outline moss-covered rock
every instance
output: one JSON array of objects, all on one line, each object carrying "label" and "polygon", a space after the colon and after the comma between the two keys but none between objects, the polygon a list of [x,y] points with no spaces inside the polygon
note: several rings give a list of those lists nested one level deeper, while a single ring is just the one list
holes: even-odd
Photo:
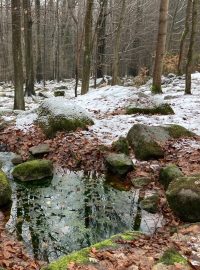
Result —
[{"label": "moss-covered rock", "polygon": [[68,102],[64,98],[60,97],[56,97],[54,98],[48,98],[39,106],[38,111],[38,117],[37,122],[47,136],[48,137],[54,137],[57,131],[64,131],[68,132],[76,130],[77,128],[81,128],[85,129],[89,125],[95,124],[91,118],[85,110],[79,106],[75,104]]},{"label": "moss-covered rock", "polygon": [[200,175],[195,175],[197,176],[191,176],[181,177],[174,180],[170,183],[166,193],[168,202],[170,207],[181,220],[188,222],[199,222],[200,220],[200,206],[199,208],[200,202]]},{"label": "moss-covered rock", "polygon": [[54,96],[57,97],[61,96],[65,96],[65,91],[63,90],[58,90],[54,91]]},{"label": "moss-covered rock", "polygon": [[129,114],[136,114],[136,113],[148,115],[157,115],[155,114],[162,115],[170,115],[174,114],[174,112],[172,108],[169,104],[165,103],[163,103],[163,104],[151,106],[134,106],[130,106],[126,108],[126,113]]},{"label": "moss-covered rock", "polygon": [[12,193],[10,185],[6,175],[1,169],[0,172],[0,207],[8,204],[11,202],[11,195]]},{"label": "moss-covered rock", "polygon": [[118,153],[123,153],[127,155],[129,154],[129,145],[127,139],[123,137],[120,137],[118,140],[112,143],[112,149]]},{"label": "moss-covered rock", "polygon": [[105,159],[107,168],[109,172],[119,175],[126,175],[126,174],[134,169],[134,166],[132,161],[127,155],[123,154],[110,153]]},{"label": "moss-covered rock", "polygon": [[23,163],[16,166],[13,171],[12,174],[14,178],[23,181],[28,181],[44,179],[44,178],[49,177],[53,175],[53,165],[51,161],[47,160],[31,160],[33,161],[28,161]]},{"label": "moss-covered rock", "polygon": [[89,263],[90,251],[95,248],[97,250],[101,250],[107,248],[116,248],[120,247],[120,243],[118,245],[116,241],[121,239],[126,241],[135,239],[139,237],[141,233],[137,232],[127,232],[125,233],[116,235],[107,240],[105,240],[96,244],[92,245],[91,247],[82,249],[79,251],[74,252],[68,255],[62,257],[56,261],[51,263],[50,265],[44,268],[41,269],[44,270],[67,270],[70,263],[75,262],[73,263],[81,264],[85,264]]},{"label": "moss-covered rock", "polygon": [[148,197],[144,199],[140,202],[140,205],[141,209],[142,209],[148,212],[153,214],[157,212],[158,210],[159,196],[158,194],[154,194],[154,195]]},{"label": "moss-covered rock", "polygon": [[161,169],[159,173],[159,182],[163,185],[165,190],[167,189],[169,185],[173,180],[178,178],[179,177],[183,176],[183,174],[181,170],[174,164],[170,164],[165,167],[161,168]]},{"label": "moss-covered rock", "polygon": [[135,124],[129,131],[127,137],[130,146],[134,149],[136,158],[141,160],[158,159],[163,157],[164,156],[164,152],[162,146],[164,143],[170,139],[175,138],[188,137],[194,136],[195,134],[182,127],[177,125],[159,126],[149,126],[141,124]]}]

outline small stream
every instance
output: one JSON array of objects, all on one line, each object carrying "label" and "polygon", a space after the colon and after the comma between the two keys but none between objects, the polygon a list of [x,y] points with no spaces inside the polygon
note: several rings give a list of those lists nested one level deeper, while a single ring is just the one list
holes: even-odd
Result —
[{"label": "small stream", "polygon": [[[157,214],[153,215],[139,209],[137,203],[139,195],[139,190],[121,191],[114,188],[107,184],[104,176],[100,176],[95,173],[73,172],[68,171],[63,174],[59,173],[55,173],[53,179],[46,180],[42,184],[33,182],[25,183],[11,181],[13,193],[12,197],[13,201],[10,218],[7,224],[8,231],[15,235],[19,240],[23,241],[29,253],[37,259],[44,260],[48,262],[53,260],[64,254],[83,248],[107,238],[115,234],[123,232],[128,230],[139,229],[147,233],[152,233],[162,222],[162,218]],[[12,169],[7,157],[6,166],[2,167],[8,173]]]}]

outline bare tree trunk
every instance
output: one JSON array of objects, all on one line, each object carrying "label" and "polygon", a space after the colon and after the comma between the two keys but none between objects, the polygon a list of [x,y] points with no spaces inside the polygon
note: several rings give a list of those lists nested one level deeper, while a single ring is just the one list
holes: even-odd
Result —
[{"label": "bare tree trunk", "polygon": [[198,10],[199,0],[193,0],[192,13],[192,25],[191,32],[190,43],[187,57],[186,72],[186,81],[185,90],[185,94],[191,94],[191,78],[192,68],[193,58],[195,39],[197,31],[197,20]]},{"label": "bare tree trunk", "polygon": [[46,82],[46,20],[47,22],[46,17],[46,12],[47,0],[45,0],[44,3],[44,27],[43,32],[44,30],[43,35],[43,44],[44,42],[43,47],[43,84],[45,88]]},{"label": "bare tree trunk", "polygon": [[25,60],[26,74],[26,78],[25,83],[26,81],[25,90],[25,95],[29,96],[34,95],[35,95],[34,86],[34,78],[33,59],[32,39],[32,23],[33,25],[31,14],[31,9],[30,0],[23,0],[24,23],[24,31],[25,51]]},{"label": "bare tree trunk", "polygon": [[41,44],[40,27],[40,0],[35,0],[36,19],[37,26],[36,27],[36,37],[37,49],[36,66],[36,79],[39,84],[42,80],[42,66],[41,49]]},{"label": "bare tree trunk", "polygon": [[188,0],[187,5],[186,11],[185,26],[181,39],[180,46],[179,56],[178,63],[177,72],[180,76],[183,72],[182,71],[182,65],[184,54],[185,45],[186,39],[190,31],[190,21],[192,9],[192,0]]},{"label": "bare tree trunk", "polygon": [[20,8],[20,1],[18,0],[13,0],[11,1],[12,19],[12,51],[13,55],[14,71],[14,84],[15,90],[14,105],[14,109],[25,110],[25,106],[23,88],[23,66],[22,59],[21,38],[21,29]]},{"label": "bare tree trunk", "polygon": [[124,16],[126,4],[126,0],[122,0],[122,4],[120,16],[115,39],[114,44],[113,62],[112,69],[112,85],[114,85],[118,84],[119,80],[119,59],[120,41],[122,27]]},{"label": "bare tree trunk", "polygon": [[161,84],[161,79],[163,68],[163,60],[165,53],[166,42],[167,32],[168,12],[169,4],[169,0],[161,0],[160,7],[159,25],[157,42],[156,51],[155,63],[154,65],[153,78],[152,93],[156,94],[161,93],[162,93]]},{"label": "bare tree trunk", "polygon": [[106,15],[107,10],[108,0],[101,0],[100,5],[100,11],[99,18],[97,24],[97,50],[96,69],[96,78],[102,78],[104,74],[103,67],[104,67],[105,51],[106,44],[105,42],[106,24],[106,19],[107,13]]},{"label": "bare tree trunk", "polygon": [[92,28],[93,12],[93,8],[94,0],[87,0],[86,7],[85,21],[84,23],[85,33],[84,52],[83,63],[82,80],[82,84],[81,93],[82,95],[87,93],[89,89],[89,83],[90,75],[91,63],[92,43]]}]

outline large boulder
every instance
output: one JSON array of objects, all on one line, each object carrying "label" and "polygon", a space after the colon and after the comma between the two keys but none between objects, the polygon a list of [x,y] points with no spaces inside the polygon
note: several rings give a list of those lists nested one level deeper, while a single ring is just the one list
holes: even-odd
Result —
[{"label": "large boulder", "polygon": [[166,192],[168,202],[170,207],[181,220],[188,222],[199,222],[200,220],[200,175],[196,175],[194,176],[187,176],[178,178],[170,183],[168,188]]},{"label": "large boulder", "polygon": [[174,113],[174,112],[172,108],[169,104],[165,103],[161,103],[163,104],[156,105],[152,105],[138,104],[130,105],[130,106],[126,108],[126,113],[129,114],[135,114],[140,113],[138,114],[157,115],[155,114],[162,115],[173,115]]},{"label": "large boulder", "polygon": [[12,193],[10,185],[6,175],[1,169],[0,172],[0,207],[10,203],[11,199],[11,193]]},{"label": "large boulder", "polygon": [[106,165],[107,167],[109,172],[119,175],[124,176],[122,175],[126,175],[126,174],[134,169],[134,166],[132,161],[127,155],[123,154],[110,153],[106,158]]},{"label": "large boulder", "polygon": [[179,177],[183,176],[183,174],[181,170],[174,164],[168,164],[168,165],[162,168],[161,169],[159,173],[159,182],[163,185],[165,190],[167,189],[169,185],[173,180],[178,178]]},{"label": "large boulder", "polygon": [[164,157],[164,151],[162,147],[162,145],[170,139],[175,138],[187,137],[191,137],[195,135],[195,134],[182,127],[178,125],[158,126],[149,126],[141,124],[135,124],[129,131],[127,137],[129,144],[134,150],[136,158],[142,160],[158,159]]},{"label": "large boulder", "polygon": [[79,106],[73,103],[68,102],[64,98],[60,97],[56,97],[47,99],[39,106],[38,111],[38,119],[37,121],[39,125],[43,130],[45,134],[49,137],[53,137],[57,131],[66,131],[68,132],[76,130],[77,128],[81,128],[85,129],[89,125],[95,124],[93,121],[85,110]]},{"label": "large boulder", "polygon": [[18,165],[14,168],[12,174],[15,179],[23,181],[30,181],[44,179],[53,175],[53,165],[51,161],[47,160],[31,160],[33,161],[28,161]]}]

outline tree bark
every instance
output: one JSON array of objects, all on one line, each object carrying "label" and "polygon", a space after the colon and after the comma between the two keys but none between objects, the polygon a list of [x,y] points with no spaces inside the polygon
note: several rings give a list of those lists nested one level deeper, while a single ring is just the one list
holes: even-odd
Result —
[{"label": "tree bark", "polygon": [[31,14],[31,9],[30,0],[23,0],[24,23],[24,31],[25,51],[25,63],[26,71],[25,90],[25,95],[30,96],[35,95],[34,86],[34,77],[33,58],[32,38],[32,23],[33,25]]},{"label": "tree bark", "polygon": [[197,31],[197,26],[198,10],[199,0],[193,0],[192,13],[192,25],[191,32],[190,43],[187,57],[186,72],[186,81],[185,90],[185,94],[191,94],[191,80],[192,68],[193,58],[195,39]]},{"label": "tree bark", "polygon": [[25,110],[25,106],[23,88],[23,66],[22,59],[21,38],[21,29],[20,8],[20,1],[18,0],[11,0],[12,21],[12,51],[13,55],[14,71],[14,85],[15,89],[14,104],[14,109]]},{"label": "tree bark", "polygon": [[187,5],[186,11],[185,26],[181,39],[180,46],[179,56],[178,63],[177,72],[180,76],[183,72],[182,67],[182,64],[184,56],[185,43],[188,35],[189,35],[190,29],[190,23],[192,8],[192,0],[188,0]]},{"label": "tree bark", "polygon": [[85,32],[84,52],[83,63],[82,80],[82,84],[81,93],[82,95],[86,94],[89,90],[89,83],[90,75],[91,63],[92,43],[92,26],[93,12],[93,8],[94,0],[87,0],[86,9],[85,20],[84,24]]},{"label": "tree bark", "polygon": [[39,84],[42,80],[42,66],[41,49],[41,44],[40,27],[40,0],[35,0],[35,4],[36,20],[36,40],[37,48],[36,65],[36,80]]},{"label": "tree bark", "polygon": [[115,39],[114,44],[113,60],[112,71],[112,85],[114,85],[118,84],[119,80],[119,59],[120,41],[122,27],[124,16],[126,4],[126,0],[123,0],[122,3],[121,11],[119,19],[119,21],[118,25]]},{"label": "tree bark", "polygon": [[162,93],[161,84],[161,79],[163,68],[163,60],[165,53],[166,42],[167,32],[168,12],[169,4],[169,0],[161,0],[160,7],[159,26],[158,30],[158,34],[156,50],[156,54],[154,66],[153,77],[152,93],[156,94],[161,93]]}]

